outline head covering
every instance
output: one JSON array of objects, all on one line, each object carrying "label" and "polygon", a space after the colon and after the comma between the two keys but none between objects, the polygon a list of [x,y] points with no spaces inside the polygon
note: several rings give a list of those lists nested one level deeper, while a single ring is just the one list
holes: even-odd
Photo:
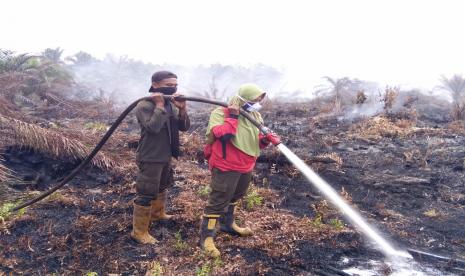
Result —
[{"label": "head covering", "polygon": [[[177,75],[169,71],[158,71],[153,74],[151,78],[152,83],[155,82],[159,82],[165,79],[172,78],[177,78]],[[149,89],[149,92],[155,92],[153,86],[152,88],[152,84]]]},{"label": "head covering", "polygon": [[[231,140],[234,146],[248,155],[257,157],[260,155],[259,140],[259,129],[255,126],[243,116],[239,116],[239,120],[236,135]],[[266,93],[259,86],[249,83],[247,84],[243,84],[239,89],[238,93],[229,100],[229,105],[236,105],[240,107],[246,103],[240,97],[248,101],[253,101]],[[207,143],[211,144],[214,140],[214,136],[211,130],[214,126],[221,125],[224,123],[225,116],[223,107],[218,107],[211,114],[206,134]],[[259,112],[253,111],[248,113],[259,122],[263,124],[263,120]]]}]

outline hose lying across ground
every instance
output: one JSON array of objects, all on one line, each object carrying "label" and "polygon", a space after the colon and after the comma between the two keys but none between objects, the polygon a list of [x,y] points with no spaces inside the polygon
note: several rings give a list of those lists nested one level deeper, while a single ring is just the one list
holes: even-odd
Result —
[{"label": "hose lying across ground", "polygon": [[[100,150],[111,136],[116,129],[121,123],[124,119],[137,105],[140,101],[145,100],[152,100],[152,97],[145,97],[137,100],[128,106],[120,115],[112,125],[92,151],[70,174],[65,177],[62,181],[52,188],[44,192],[38,196],[12,209],[12,211],[17,211],[33,204],[43,199],[59,189],[74,178],[83,168],[87,166],[94,157]],[[229,106],[226,103],[199,97],[190,97],[180,96],[176,97],[168,96],[164,96],[166,100],[187,101],[191,101],[204,103],[216,105],[225,107]],[[263,134],[267,134],[269,130],[243,110],[240,110],[240,114],[252,122]]]}]

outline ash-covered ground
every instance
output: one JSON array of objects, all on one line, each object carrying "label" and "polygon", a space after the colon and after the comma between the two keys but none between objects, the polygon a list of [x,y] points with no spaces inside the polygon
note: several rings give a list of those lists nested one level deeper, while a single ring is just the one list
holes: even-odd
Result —
[{"label": "ash-covered ground", "polygon": [[[234,238],[220,233],[216,240],[223,257],[213,260],[203,255],[197,246],[199,222],[208,193],[209,172],[201,154],[203,134],[208,120],[209,109],[202,108],[191,112],[193,124],[191,131],[182,136],[185,154],[176,165],[176,183],[169,195],[169,211],[175,215],[175,220],[153,223],[150,233],[161,241],[155,246],[137,244],[128,237],[132,226],[132,200],[135,196],[133,151],[127,147],[127,142],[134,139],[137,129],[132,118],[121,130],[117,140],[107,150],[115,155],[122,154],[125,158],[116,159],[116,165],[124,163],[127,168],[124,174],[91,166],[65,187],[47,199],[32,206],[22,214],[11,215],[1,223],[0,250],[0,272],[28,275],[97,273],[101,275],[112,273],[127,275],[269,275],[335,275],[336,271],[367,264],[371,260],[382,261],[384,257],[336,210],[300,174],[275,148],[265,149],[257,162],[253,185],[238,210],[238,221],[255,229],[255,235],[247,238]],[[464,181],[465,127],[463,121],[451,122],[445,110],[424,109],[420,106],[385,112],[375,116],[351,118],[325,113],[312,103],[286,104],[274,103],[262,112],[266,125],[282,136],[283,142],[326,180],[372,224],[378,228],[397,248],[413,248],[457,258],[464,258],[465,253],[465,185]],[[73,169],[77,162],[58,158],[25,148],[11,147],[3,153],[4,165],[16,173],[17,181],[9,184],[8,193],[30,197],[46,189]],[[449,264],[433,262],[427,265],[434,267],[439,274],[462,273]],[[393,268],[386,265],[372,268],[374,275],[389,275]],[[96,143],[101,132],[92,133]]]}]

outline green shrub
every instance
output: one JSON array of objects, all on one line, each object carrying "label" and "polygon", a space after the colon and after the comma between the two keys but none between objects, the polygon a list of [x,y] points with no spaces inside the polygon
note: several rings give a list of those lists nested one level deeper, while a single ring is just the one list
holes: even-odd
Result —
[{"label": "green shrub", "polygon": [[183,251],[188,249],[189,247],[187,243],[182,238],[181,234],[181,230],[178,230],[175,234],[175,244],[174,246],[177,251]]},{"label": "green shrub", "polygon": [[211,190],[210,186],[206,185],[201,185],[203,186],[200,186],[197,192],[200,197],[208,197],[209,193],[210,195]]},{"label": "green shrub", "polygon": [[107,131],[108,127],[106,124],[99,122],[89,122],[84,125],[84,128],[88,130],[99,131]]},{"label": "green shrub", "polygon": [[159,262],[153,261],[150,266],[150,269],[148,274],[152,276],[160,276],[164,273],[163,268]]},{"label": "green shrub", "polygon": [[318,214],[314,219],[310,221],[310,225],[315,228],[319,228],[323,226],[322,218],[321,214]]},{"label": "green shrub", "polygon": [[246,208],[248,209],[252,209],[257,206],[261,206],[262,205],[264,200],[262,196],[260,196],[256,190],[252,188],[250,189],[249,189],[243,200],[244,200]]},{"label": "green shrub", "polygon": [[207,264],[204,264],[199,268],[196,269],[196,276],[208,276],[212,270],[212,267],[210,263],[205,263]]},{"label": "green shrub", "polygon": [[[15,214],[11,210],[20,204],[20,202],[15,203],[9,202],[8,202],[0,206],[0,219],[2,220],[6,220]],[[17,216],[19,217],[25,214],[26,208],[24,208],[17,211]]]},{"label": "green shrub", "polygon": [[331,219],[330,218],[329,225],[330,225],[335,228],[339,230],[342,230],[344,227],[344,222],[342,220],[335,218]]}]

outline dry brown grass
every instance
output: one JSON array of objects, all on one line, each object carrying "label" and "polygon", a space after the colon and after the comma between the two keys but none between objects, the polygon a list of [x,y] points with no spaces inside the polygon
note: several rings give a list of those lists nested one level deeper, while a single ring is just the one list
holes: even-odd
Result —
[{"label": "dry brown grass", "polygon": [[313,161],[317,161],[321,160],[321,162],[328,163],[334,163],[338,169],[339,168],[342,166],[343,162],[342,158],[335,152],[330,152],[332,153],[327,153],[316,156],[313,160]]},{"label": "dry brown grass", "polygon": [[430,209],[424,212],[423,213],[424,216],[431,218],[439,218],[443,216],[444,215],[440,213],[440,212],[435,209]]},{"label": "dry brown grass", "polygon": [[399,94],[400,93],[398,88],[396,87],[387,87],[382,97],[382,101],[384,102],[384,109],[387,110],[392,108]]},{"label": "dry brown grass", "polygon": [[13,111],[15,108],[13,104],[9,101],[3,97],[0,97],[0,114],[3,114],[9,116],[13,116],[14,112]]},{"label": "dry brown grass", "polygon": [[307,163],[312,165],[311,166],[315,171],[320,172],[327,170],[337,171],[341,173],[345,173],[341,170],[343,164],[343,160],[342,159],[337,153],[333,152],[330,153],[326,153],[311,157],[304,161]]},{"label": "dry brown grass", "polygon": [[321,114],[326,114],[337,115],[341,114],[342,110],[341,102],[339,100],[335,99],[329,101],[326,99],[321,99],[319,102],[317,101],[314,102],[318,102],[319,112]]},{"label": "dry brown grass", "polygon": [[393,121],[383,116],[376,116],[360,123],[356,124],[352,126],[348,137],[356,138],[371,139],[376,140],[380,139],[384,137],[399,137],[404,138],[409,136],[415,133],[415,122],[407,120],[401,120]]},{"label": "dry brown grass", "polygon": [[421,155],[421,153],[419,149],[413,149],[415,150],[410,150],[403,153],[404,157],[406,162],[412,162],[416,160],[417,158],[417,156]]},{"label": "dry brown grass", "polygon": [[27,83],[31,81],[37,80],[37,78],[32,75],[25,72],[10,72],[8,73],[4,73],[0,74],[0,95],[8,99],[13,99],[16,94],[21,90],[27,87]]},{"label": "dry brown grass", "polygon": [[418,149],[414,149],[404,152],[403,155],[407,163],[413,163],[417,164],[421,167],[423,168],[427,168],[428,166],[428,159],[431,155],[431,150],[432,149],[428,148],[424,150],[421,150],[417,148]]},{"label": "dry brown grass", "polygon": [[426,135],[431,137],[444,135],[444,129],[438,129],[426,127],[416,127],[416,118],[408,119],[401,119],[393,117],[392,114],[388,119],[387,115],[379,115],[381,116],[372,117],[354,125],[349,129],[348,137],[354,139],[370,140],[375,141],[379,140],[385,137],[390,138],[407,138],[416,135]]},{"label": "dry brown grass", "polygon": [[360,105],[366,102],[367,98],[367,97],[364,91],[363,90],[359,90],[357,93],[356,98],[356,104],[359,104]]},{"label": "dry brown grass", "polygon": [[454,120],[464,120],[465,118],[465,104],[456,102],[458,103],[454,103],[451,111],[451,115]]},{"label": "dry brown grass", "polygon": [[[90,148],[77,140],[66,137],[63,133],[53,130],[47,129],[12,118],[0,115],[0,132],[2,135],[2,141],[3,145],[14,145],[26,148],[30,148],[50,155],[61,159],[70,158],[77,161],[85,158],[90,151]],[[92,164],[103,169],[113,169],[116,165],[114,161],[109,158],[103,153],[99,152],[92,161]]]},{"label": "dry brown grass", "polygon": [[404,100],[403,106],[407,108],[412,108],[413,105],[418,102],[419,98],[418,95],[408,95]]},{"label": "dry brown grass", "polygon": [[205,144],[204,141],[203,133],[199,133],[198,131],[194,131],[190,133],[182,132],[180,134],[180,140],[182,147],[182,151],[185,156],[190,156],[192,157],[197,156],[198,153],[203,150]]},{"label": "dry brown grass", "polygon": [[444,155],[445,151],[446,143],[443,139],[437,139],[433,137],[428,137],[425,139],[427,143],[426,147],[412,147],[408,150],[402,153],[407,163],[413,163],[418,165],[423,168],[428,168],[429,164],[429,160],[432,159],[433,155],[437,158],[445,158]]},{"label": "dry brown grass", "polygon": [[12,173],[13,172],[1,163],[4,162],[3,158],[0,157],[0,183],[3,182],[4,182],[14,177]]},{"label": "dry brown grass", "polygon": [[451,122],[447,125],[447,129],[451,131],[455,134],[465,135],[465,122],[460,120],[459,120]]}]

